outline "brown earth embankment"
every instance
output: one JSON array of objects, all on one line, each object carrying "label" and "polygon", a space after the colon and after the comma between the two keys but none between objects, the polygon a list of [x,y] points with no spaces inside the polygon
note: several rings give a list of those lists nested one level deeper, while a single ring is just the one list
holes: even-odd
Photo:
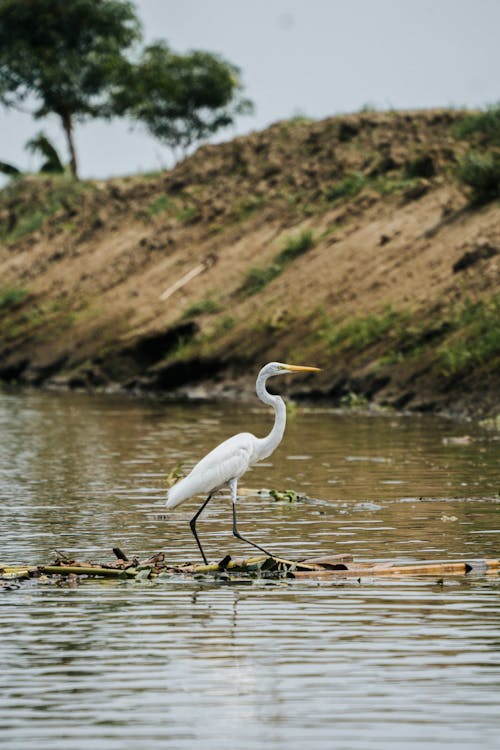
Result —
[{"label": "brown earth embankment", "polygon": [[290,121],[219,146],[204,146],[170,172],[76,185],[66,178],[26,177],[0,192],[0,212],[3,241],[0,245],[0,377],[4,382],[61,387],[142,389],[191,394],[225,394],[237,387],[252,388],[256,369],[268,359],[322,366],[320,376],[288,384],[292,395],[324,398],[353,405],[368,401],[390,407],[484,415],[497,414],[499,393],[500,223],[498,202],[472,207],[453,173],[469,144],[453,135],[453,126],[462,114],[443,110],[407,113],[365,113],[317,122]]}]

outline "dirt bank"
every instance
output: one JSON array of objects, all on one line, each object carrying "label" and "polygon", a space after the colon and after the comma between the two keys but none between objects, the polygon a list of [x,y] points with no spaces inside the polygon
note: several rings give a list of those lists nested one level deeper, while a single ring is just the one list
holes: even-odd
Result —
[{"label": "dirt bank", "polygon": [[170,172],[76,185],[66,178],[26,177],[0,192],[0,304],[0,379],[39,386],[110,387],[204,394],[228,392],[234,386],[251,388],[259,364],[274,359],[322,366],[322,375],[288,384],[291,393],[357,404],[367,399],[381,405],[479,415],[497,413],[499,392],[500,226],[498,202],[472,208],[453,171],[470,144],[452,133],[461,112],[442,111],[366,113],[314,122],[290,121],[228,143],[203,147]]}]

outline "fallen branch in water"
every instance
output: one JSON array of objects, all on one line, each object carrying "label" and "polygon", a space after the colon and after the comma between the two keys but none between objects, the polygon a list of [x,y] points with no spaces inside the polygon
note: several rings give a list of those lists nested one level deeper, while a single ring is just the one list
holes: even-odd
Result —
[{"label": "fallen branch in water", "polygon": [[169,577],[175,575],[224,577],[229,579],[232,573],[248,577],[311,579],[323,580],[345,578],[358,578],[388,576],[431,576],[479,574],[499,574],[500,561],[496,559],[426,561],[405,563],[385,562],[356,562],[350,554],[340,554],[295,561],[274,557],[233,558],[226,556],[220,562],[208,564],[184,563],[166,563],[164,553],[158,553],[141,562],[135,556],[131,561],[121,549],[115,547],[114,552],[118,559],[109,563],[98,564],[73,560],[66,554],[57,553],[57,558],[52,564],[33,566],[0,566],[0,581],[22,581],[30,578],[49,577],[90,577],[119,579],[152,580],[160,576]]}]

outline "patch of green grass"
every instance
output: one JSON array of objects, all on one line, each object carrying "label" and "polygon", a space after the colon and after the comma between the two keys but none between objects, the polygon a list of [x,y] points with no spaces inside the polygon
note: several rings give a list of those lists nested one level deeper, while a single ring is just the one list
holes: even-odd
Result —
[{"label": "patch of green grass", "polygon": [[11,315],[3,328],[3,332],[7,339],[12,340],[22,335],[31,334],[40,329],[38,340],[49,341],[59,336],[61,331],[69,327],[80,317],[80,313],[71,308],[71,300],[66,296],[53,299],[47,299],[39,304],[34,304],[26,306]]},{"label": "patch of green grass", "polygon": [[368,401],[367,397],[362,394],[357,393],[350,390],[348,393],[341,397],[341,402],[342,406],[349,409],[365,409],[368,405]]},{"label": "patch of green grass", "polygon": [[282,269],[278,264],[272,264],[266,268],[254,267],[249,269],[242,284],[237,290],[240,295],[244,297],[250,296],[260,291],[275,278],[281,273]]},{"label": "patch of green grass", "polygon": [[381,313],[351,319],[340,325],[336,325],[325,315],[318,335],[326,342],[331,353],[361,350],[383,341],[387,346],[377,363],[382,366],[396,366],[423,356],[445,377],[459,376],[480,366],[496,372],[500,366],[500,293],[487,300],[467,301],[453,308],[448,314],[437,317],[425,318],[417,321],[410,311],[395,310],[389,306]]},{"label": "patch of green grass", "polygon": [[402,190],[409,189],[418,183],[418,178],[392,178],[385,176],[379,176],[374,182],[374,187],[381,196],[386,196]]},{"label": "patch of green grass", "polygon": [[490,300],[474,302],[468,301],[453,312],[451,320],[452,334],[448,337],[447,341],[440,349],[440,362],[443,375],[455,375],[487,362],[492,363],[500,358],[500,294],[496,294]]},{"label": "patch of green grass", "polygon": [[[140,179],[138,180],[145,179],[147,180],[159,177],[163,174],[163,170],[151,170],[153,171],[144,172],[137,176]],[[136,180],[136,176],[131,176]]]},{"label": "patch of green grass", "polygon": [[220,311],[220,304],[211,298],[206,298],[194,303],[187,308],[183,313],[182,318],[190,318],[205,314],[212,314]]},{"label": "patch of green grass", "polygon": [[329,201],[333,202],[339,199],[350,198],[357,196],[368,183],[368,178],[360,172],[350,172],[341,179],[329,187],[325,192],[325,198]]},{"label": "patch of green grass", "polygon": [[155,216],[155,214],[162,213],[169,210],[172,206],[172,202],[168,195],[164,194],[155,199],[149,206],[147,209],[147,213],[149,217]]},{"label": "patch of green grass", "polygon": [[20,287],[6,287],[0,291],[0,310],[4,311],[15,308],[23,303],[29,295],[29,293],[27,289]]},{"label": "patch of green grass", "polygon": [[389,306],[380,314],[375,313],[362,317],[353,318],[342,325],[336,326],[327,318],[321,329],[321,336],[327,343],[332,351],[343,349],[360,349],[380,341],[385,338],[400,337],[402,331],[410,319],[410,313],[396,310]]},{"label": "patch of green grass", "polygon": [[23,237],[31,234],[41,229],[41,228],[46,217],[40,210],[36,210],[31,213],[21,218],[16,224],[13,230],[7,235],[7,244],[12,244]]},{"label": "patch of green grass", "polygon": [[270,265],[264,268],[258,267],[253,267],[248,271],[242,284],[237,291],[238,294],[244,297],[250,296],[260,291],[283,271],[287,264],[306,252],[314,246],[316,240],[311,230],[305,230],[296,235],[288,237],[281,250]]},{"label": "patch of green grass", "polygon": [[283,248],[276,258],[276,263],[279,265],[284,265],[302,255],[314,246],[315,242],[314,233],[310,230],[305,230],[297,234],[290,236],[285,242]]}]

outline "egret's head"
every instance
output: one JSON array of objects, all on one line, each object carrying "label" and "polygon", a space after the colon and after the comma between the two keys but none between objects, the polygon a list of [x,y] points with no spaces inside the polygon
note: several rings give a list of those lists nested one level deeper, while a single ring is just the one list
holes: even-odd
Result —
[{"label": "egret's head", "polygon": [[267,378],[273,376],[287,373],[310,372],[319,372],[320,368],[309,366],[302,366],[283,363],[275,362],[271,362],[262,369],[260,374]]}]

